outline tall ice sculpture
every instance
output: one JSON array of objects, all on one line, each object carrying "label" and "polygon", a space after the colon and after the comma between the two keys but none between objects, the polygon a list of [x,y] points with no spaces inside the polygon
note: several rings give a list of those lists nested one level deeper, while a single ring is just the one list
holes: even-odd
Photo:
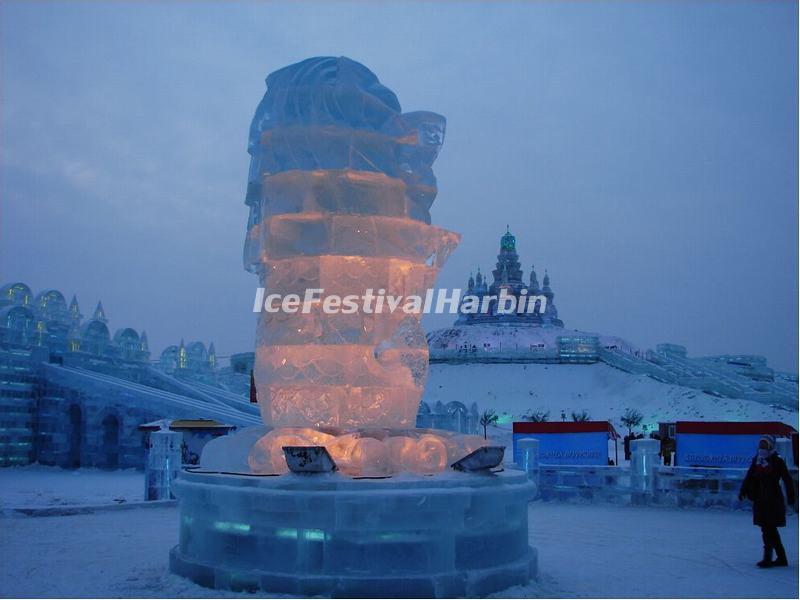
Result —
[{"label": "tall ice sculpture", "polygon": [[[366,67],[345,57],[311,58],[272,73],[249,130],[251,163],[246,200],[250,210],[244,256],[245,267],[258,275],[268,310],[261,310],[257,328],[255,375],[263,426],[214,440],[205,447],[199,470],[184,472],[175,487],[181,509],[180,541],[171,554],[172,570],[210,587],[331,596],[441,597],[482,595],[527,581],[536,571],[536,553],[528,544],[527,504],[535,489],[523,471],[481,469],[483,458],[497,454],[482,438],[413,427],[427,374],[428,350],[418,311],[365,309],[366,295],[423,297],[460,236],[430,224],[430,209],[438,188],[431,168],[444,140],[445,118],[430,112],[402,113],[397,97]],[[332,310],[325,297],[359,297],[355,310]],[[291,453],[300,453],[300,464],[286,464]],[[293,304],[295,311],[281,310],[281,299]],[[313,299],[307,309],[296,309],[307,298]]]},{"label": "tall ice sculpture", "polygon": [[[365,66],[346,58],[312,58],[275,72],[267,78],[267,92],[257,108],[250,130],[251,163],[246,201],[250,208],[244,266],[258,275],[266,294],[304,299],[309,289],[340,297],[384,294],[402,298],[421,297],[433,285],[438,271],[459,241],[459,235],[430,225],[430,208],[438,191],[431,167],[444,141],[445,117],[429,112],[401,113],[399,101]],[[324,444],[341,468],[354,473],[377,475],[405,470],[439,471],[465,449],[475,450],[483,440],[404,433],[414,426],[428,368],[428,348],[418,312],[383,309],[325,312],[322,297],[307,312],[261,311],[257,331],[255,374],[263,423],[274,428],[253,450],[249,465],[258,472],[285,472],[283,445]]]}]

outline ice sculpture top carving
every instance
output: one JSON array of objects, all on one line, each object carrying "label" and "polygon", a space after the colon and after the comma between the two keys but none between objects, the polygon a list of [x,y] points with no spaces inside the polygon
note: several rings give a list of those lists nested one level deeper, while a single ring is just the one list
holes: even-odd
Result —
[{"label": "ice sculpture top carving", "polygon": [[[267,77],[267,91],[258,106],[251,125],[248,148],[251,158],[246,202],[251,210],[248,229],[260,222],[272,205],[264,206],[263,178],[289,171],[341,170],[380,173],[403,182],[410,207],[405,216],[430,224],[429,209],[436,195],[436,179],[431,168],[444,141],[446,118],[431,112],[401,113],[399,101],[393,92],[381,84],[375,75],[363,65],[345,57],[318,57],[305,60],[272,73]],[[257,259],[246,248],[245,265],[249,270],[258,270]],[[279,206],[281,212],[293,212]]]},{"label": "ice sculpture top carving", "polygon": [[268,89],[257,109],[251,125],[250,147],[258,145],[263,131],[281,126],[302,125],[333,125],[380,131],[387,125],[391,126],[401,111],[399,101],[393,92],[381,84],[375,75],[361,64],[344,57],[314,57],[270,73],[266,81]]}]

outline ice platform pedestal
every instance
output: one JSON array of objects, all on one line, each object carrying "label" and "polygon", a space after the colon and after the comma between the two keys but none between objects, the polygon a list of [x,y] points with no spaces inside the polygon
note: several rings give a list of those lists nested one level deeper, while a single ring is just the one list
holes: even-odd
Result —
[{"label": "ice platform pedestal", "polygon": [[174,486],[181,512],[179,544],[171,551],[170,562],[172,571],[206,587],[239,591],[260,591],[308,596],[353,597],[478,597],[529,581],[537,572],[537,552],[528,545],[528,502],[536,490],[523,471],[507,470],[496,474],[448,473],[428,477],[403,475],[387,479],[351,479],[339,474],[262,476],[184,472]]}]

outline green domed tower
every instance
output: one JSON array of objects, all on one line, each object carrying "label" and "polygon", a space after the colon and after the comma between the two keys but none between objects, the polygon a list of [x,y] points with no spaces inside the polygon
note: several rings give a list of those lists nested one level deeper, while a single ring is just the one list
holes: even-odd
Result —
[{"label": "green domed tower", "polygon": [[494,280],[490,288],[490,293],[497,293],[500,285],[506,285],[518,291],[525,286],[522,279],[523,275],[518,255],[516,251],[516,240],[514,235],[510,233],[507,225],[507,232],[501,237],[500,244],[500,252],[497,257],[496,268],[492,271]]}]

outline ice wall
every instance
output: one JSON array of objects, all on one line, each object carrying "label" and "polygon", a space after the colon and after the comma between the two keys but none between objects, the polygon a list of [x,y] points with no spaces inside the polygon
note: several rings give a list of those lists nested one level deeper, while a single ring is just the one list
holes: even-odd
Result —
[{"label": "ice wall", "polygon": [[[325,295],[363,295],[368,288],[391,295],[421,295],[433,285],[437,272],[459,241],[458,235],[431,225],[429,210],[438,190],[431,167],[444,140],[445,118],[430,112],[402,113],[396,96],[364,66],[347,58],[321,57],[305,60],[272,73],[267,79],[267,91],[258,107],[251,126],[249,148],[251,162],[246,203],[251,207],[244,253],[245,268],[257,274],[268,293],[304,295],[307,288],[322,288]],[[309,313],[261,312],[257,328],[255,375],[264,424],[278,427],[413,428],[427,373],[428,348],[418,314],[384,311],[380,313],[326,314],[318,302]]]}]

